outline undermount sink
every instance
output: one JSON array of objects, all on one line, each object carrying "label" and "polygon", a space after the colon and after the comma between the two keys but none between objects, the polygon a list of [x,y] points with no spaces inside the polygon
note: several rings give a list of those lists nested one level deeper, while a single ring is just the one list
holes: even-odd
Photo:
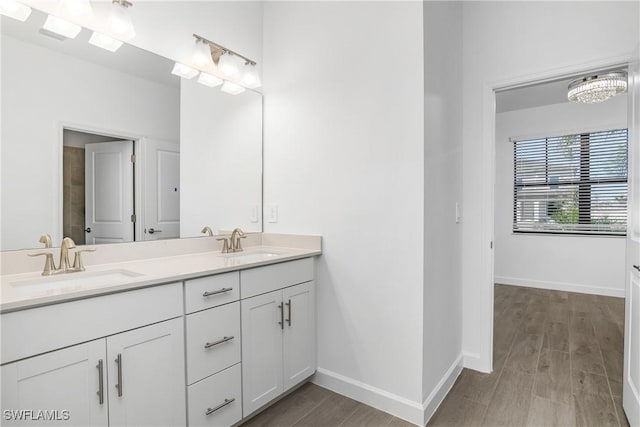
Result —
[{"label": "undermount sink", "polygon": [[260,250],[262,251],[244,252],[234,253],[225,255],[225,258],[235,261],[240,262],[255,262],[262,261],[274,258],[283,255],[281,254],[269,251],[264,251]]},{"label": "undermount sink", "polygon": [[142,274],[127,270],[107,270],[98,272],[78,272],[68,273],[51,276],[45,276],[34,279],[12,282],[11,285],[17,290],[28,292],[57,291],[72,288],[97,287],[105,285],[112,285],[127,281],[133,278],[142,276]]}]

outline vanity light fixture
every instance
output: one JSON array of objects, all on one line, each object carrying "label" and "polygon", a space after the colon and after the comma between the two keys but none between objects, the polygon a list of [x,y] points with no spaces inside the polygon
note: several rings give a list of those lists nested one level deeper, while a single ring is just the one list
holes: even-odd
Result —
[{"label": "vanity light fixture", "polygon": [[212,56],[210,45],[205,42],[201,39],[196,39],[192,52],[192,64],[201,69],[212,69],[215,65]]},{"label": "vanity light fixture", "polygon": [[126,0],[112,0],[112,5],[108,20],[108,27],[114,36],[122,40],[128,40],[135,37],[135,31],[130,14],[128,9],[134,5]]},{"label": "vanity light fixture", "polygon": [[568,87],[568,99],[573,102],[578,102],[590,104],[599,103],[619,94],[626,92],[627,88],[627,74],[624,72],[612,72],[604,74],[589,76],[572,81]]},{"label": "vanity light fixture", "polygon": [[241,86],[230,81],[225,81],[221,88],[221,92],[222,91],[229,94],[236,95],[241,93],[245,91],[245,88]]},{"label": "vanity light fixture", "polygon": [[68,15],[76,18],[89,16],[92,12],[92,8],[91,4],[89,0],[61,0],[59,5],[59,9],[63,15]]},{"label": "vanity light fixture", "polygon": [[223,80],[211,74],[203,72],[201,72],[197,82],[210,87],[216,87],[222,84]]},{"label": "vanity light fixture", "polygon": [[30,7],[20,3],[14,0],[0,0],[0,14],[4,15],[17,20],[24,22],[30,15],[32,11]]},{"label": "vanity light fixture", "polygon": [[82,29],[80,25],[75,24],[53,15],[48,15],[44,25],[43,24],[43,29],[65,37],[71,39],[75,38],[79,34]]},{"label": "vanity light fixture", "polygon": [[192,68],[188,66],[181,63],[176,62],[173,68],[172,73],[173,74],[179,76],[183,78],[190,79],[194,77],[198,74],[198,70]]},{"label": "vanity light fixture", "polygon": [[[221,78],[228,81],[231,80],[235,86],[241,85],[250,88],[255,88],[260,86],[260,80],[255,67],[257,63],[249,58],[244,56],[221,45],[204,38],[196,34],[193,34],[196,40],[196,47],[204,52],[200,45],[206,45],[208,49],[208,53],[207,57],[211,57],[213,63],[216,67],[216,74]],[[205,68],[197,64],[195,60],[196,52],[194,47],[194,64],[200,68]],[[245,64],[241,71],[242,63]],[[231,92],[236,92],[235,87]],[[211,67],[208,63],[206,66]],[[231,87],[227,84],[227,88]]]},{"label": "vanity light fixture", "polygon": [[115,52],[122,46],[123,42],[104,34],[97,32],[93,32],[93,33],[89,40],[89,43],[95,46],[102,48],[111,52]]}]

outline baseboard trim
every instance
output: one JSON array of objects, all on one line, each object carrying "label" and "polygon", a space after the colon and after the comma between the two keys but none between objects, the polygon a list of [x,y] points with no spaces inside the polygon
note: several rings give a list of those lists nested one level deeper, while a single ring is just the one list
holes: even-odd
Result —
[{"label": "baseboard trim", "polygon": [[421,404],[370,385],[322,368],[318,368],[316,373],[312,380],[313,383],[388,413],[416,425],[423,426],[424,415],[423,408]]},{"label": "baseboard trim", "polygon": [[426,426],[429,421],[453,386],[456,380],[460,374],[463,368],[462,364],[463,360],[463,356],[461,353],[449,368],[437,385],[423,403],[423,409],[424,419],[422,425]]},{"label": "baseboard trim", "polygon": [[597,287],[585,285],[569,283],[525,279],[509,277],[504,277],[496,276],[494,280],[496,284],[500,284],[517,286],[562,291],[574,292],[587,294],[620,297],[625,298],[625,289],[616,289]]},{"label": "baseboard trim", "polygon": [[370,385],[322,368],[318,368],[316,373],[312,379],[313,383],[393,415],[406,421],[419,426],[425,426],[452,387],[461,371],[463,358],[462,353],[452,364],[425,401],[421,404]]}]

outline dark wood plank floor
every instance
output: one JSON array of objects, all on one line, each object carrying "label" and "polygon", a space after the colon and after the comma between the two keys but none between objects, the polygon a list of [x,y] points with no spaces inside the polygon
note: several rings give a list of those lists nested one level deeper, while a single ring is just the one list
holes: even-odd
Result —
[{"label": "dark wood plank floor", "polygon": [[[629,426],[621,406],[624,312],[624,299],[501,285],[495,285],[494,339],[494,372],[486,374],[464,369],[452,389],[430,421],[428,426]],[[343,396],[309,383],[294,392],[245,423],[243,427],[337,426],[408,427],[409,423]]]},{"label": "dark wood plank floor", "polygon": [[371,407],[308,382],[300,388],[246,422],[241,427],[289,427],[294,426],[299,427],[306,426],[327,427],[331,426],[352,427],[363,427],[367,426],[384,427],[411,427],[412,424]]},{"label": "dark wood plank floor", "polygon": [[494,372],[486,374],[464,369],[452,389],[430,421],[429,426],[629,426],[621,407],[624,317],[624,299],[501,285],[496,285],[494,307]]}]

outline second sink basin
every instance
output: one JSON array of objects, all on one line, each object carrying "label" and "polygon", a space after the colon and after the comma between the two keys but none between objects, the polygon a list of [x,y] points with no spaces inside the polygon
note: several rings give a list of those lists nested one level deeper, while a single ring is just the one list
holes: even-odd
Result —
[{"label": "second sink basin", "polygon": [[269,251],[259,250],[260,251],[244,252],[234,253],[225,255],[225,258],[235,261],[239,263],[257,262],[266,260],[283,255],[281,254]]}]

